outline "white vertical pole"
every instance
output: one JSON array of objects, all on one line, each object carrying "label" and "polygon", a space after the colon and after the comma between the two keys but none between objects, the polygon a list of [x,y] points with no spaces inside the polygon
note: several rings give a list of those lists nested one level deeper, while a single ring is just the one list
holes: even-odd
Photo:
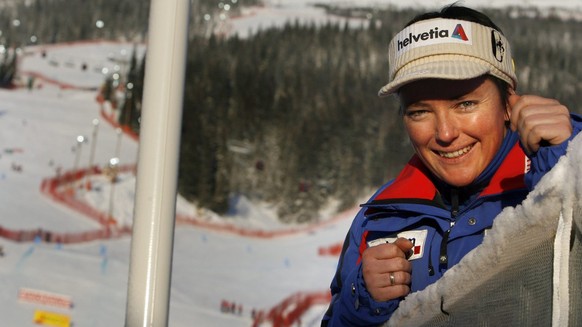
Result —
[{"label": "white vertical pole", "polygon": [[170,293],[178,162],[187,42],[189,0],[151,0],[142,114],[140,131],[139,154],[130,263],[125,327],[150,326],[155,327],[168,325],[168,317]]}]

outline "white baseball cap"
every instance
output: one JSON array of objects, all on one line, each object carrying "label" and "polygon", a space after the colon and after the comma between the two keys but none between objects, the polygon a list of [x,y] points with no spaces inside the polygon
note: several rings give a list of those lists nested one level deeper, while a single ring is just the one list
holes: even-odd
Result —
[{"label": "white baseball cap", "polygon": [[389,83],[382,87],[378,93],[382,97],[395,93],[401,87],[411,82],[427,78],[458,80],[472,79],[487,74],[497,77],[506,82],[515,89],[517,85],[517,79],[509,43],[505,37],[496,29],[472,22],[455,19],[436,18],[417,22],[407,27],[395,36],[389,44]]}]

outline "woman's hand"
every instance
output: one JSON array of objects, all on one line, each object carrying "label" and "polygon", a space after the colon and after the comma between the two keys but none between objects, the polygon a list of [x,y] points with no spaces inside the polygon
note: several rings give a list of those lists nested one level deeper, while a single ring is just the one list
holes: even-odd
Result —
[{"label": "woman's hand", "polygon": [[540,146],[549,145],[557,145],[568,139],[572,133],[572,127],[568,108],[561,104],[556,100],[533,95],[518,95],[514,93],[509,96],[509,104],[511,108],[510,115],[510,126],[513,131],[517,131],[527,154],[531,154],[537,152]]},{"label": "woman's hand", "polygon": [[381,302],[405,296],[410,292],[411,274],[411,270],[412,266],[408,260],[406,254],[412,249],[413,245],[408,239],[403,238],[399,238],[393,243],[387,243],[367,248],[363,253],[362,258],[362,265],[363,277],[368,291],[374,300]]}]

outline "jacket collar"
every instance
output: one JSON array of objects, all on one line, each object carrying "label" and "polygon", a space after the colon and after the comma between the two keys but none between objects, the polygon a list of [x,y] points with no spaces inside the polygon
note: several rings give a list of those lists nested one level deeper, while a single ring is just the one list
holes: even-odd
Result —
[{"label": "jacket collar", "polygon": [[[414,155],[404,168],[392,183],[374,197],[371,202],[389,203],[394,201],[399,202],[405,199],[414,200],[423,200],[430,201],[434,200],[438,193],[437,188],[431,179],[431,174],[427,167],[423,164],[418,156]],[[525,188],[524,176],[529,167],[529,160],[519,145],[519,142],[512,137],[508,137],[513,143],[508,149],[497,170],[495,170],[488,183],[482,190],[478,197],[498,194],[504,192]]]}]

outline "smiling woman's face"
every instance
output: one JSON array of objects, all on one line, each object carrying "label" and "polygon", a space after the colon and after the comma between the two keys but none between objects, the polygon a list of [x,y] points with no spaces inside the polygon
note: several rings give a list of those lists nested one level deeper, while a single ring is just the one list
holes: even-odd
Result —
[{"label": "smiling woman's face", "polygon": [[435,176],[452,186],[465,186],[473,182],[492,160],[502,144],[506,129],[504,121],[509,119],[509,108],[501,99],[498,88],[492,80],[486,77],[480,77],[469,80],[449,80],[429,79],[413,82],[402,87],[399,92],[399,98],[404,111],[403,120],[411,141],[419,157]]}]

